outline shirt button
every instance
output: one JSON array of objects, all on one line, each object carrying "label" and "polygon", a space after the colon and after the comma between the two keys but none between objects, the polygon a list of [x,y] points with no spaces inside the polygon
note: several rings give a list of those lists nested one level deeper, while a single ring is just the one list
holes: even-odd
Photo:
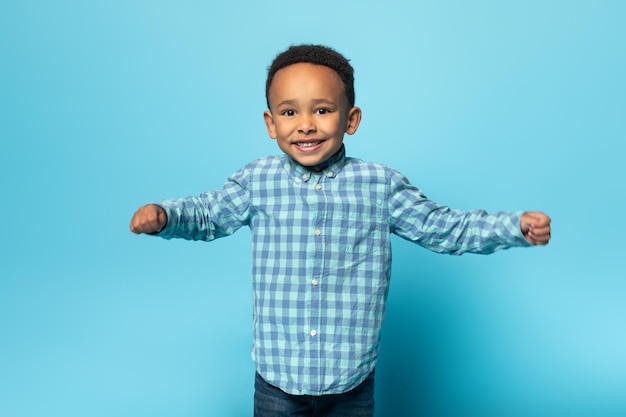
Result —
[{"label": "shirt button", "polygon": [[314,231],[314,233],[316,236],[320,236],[321,234],[321,230],[317,229]]},{"label": "shirt button", "polygon": [[315,187],[315,189],[319,191],[319,189],[320,191],[322,187],[321,184],[316,184]]},{"label": "shirt button", "polygon": [[333,176],[333,172],[331,171],[330,170],[327,174],[327,177],[332,177]]},{"label": "shirt button", "polygon": [[306,173],[301,177],[306,181],[309,180],[310,176],[310,174]]},{"label": "shirt button", "polygon": [[311,336],[314,337],[317,335],[317,331],[315,330],[311,330],[310,333]]},{"label": "shirt button", "polygon": [[317,286],[319,282],[318,281],[317,279],[312,279],[311,283],[313,286]]}]

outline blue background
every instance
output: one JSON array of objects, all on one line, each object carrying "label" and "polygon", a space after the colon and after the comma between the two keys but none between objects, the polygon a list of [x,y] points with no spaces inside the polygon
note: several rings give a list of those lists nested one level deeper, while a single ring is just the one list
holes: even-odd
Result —
[{"label": "blue background", "polygon": [[254,158],[280,152],[267,135],[262,121],[266,68],[276,54],[295,42],[328,43],[350,58],[356,70],[357,103],[365,115],[358,134],[345,138],[349,154],[396,167],[435,200],[460,209],[543,210],[553,218],[554,240],[545,248],[515,249],[488,256],[443,257],[395,238],[393,275],[377,377],[377,416],[626,416],[626,291],[624,255],[626,100],[626,3],[620,1],[440,2],[404,1],[287,2],[197,1],[5,1],[0,6],[0,172],[2,229],[0,295],[0,416],[251,416],[253,384],[249,231],[209,244],[133,236],[127,227],[135,208],[154,199],[191,195],[219,187],[229,174]]}]

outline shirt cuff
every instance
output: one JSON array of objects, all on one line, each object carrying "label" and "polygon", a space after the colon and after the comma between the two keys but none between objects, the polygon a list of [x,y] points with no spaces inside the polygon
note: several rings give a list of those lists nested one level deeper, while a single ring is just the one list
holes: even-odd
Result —
[{"label": "shirt cuff", "polygon": [[519,211],[510,213],[509,218],[509,226],[511,226],[506,228],[510,231],[510,238],[514,241],[515,246],[519,246],[526,247],[533,246],[526,239],[523,234],[521,230],[521,218],[526,211]]}]

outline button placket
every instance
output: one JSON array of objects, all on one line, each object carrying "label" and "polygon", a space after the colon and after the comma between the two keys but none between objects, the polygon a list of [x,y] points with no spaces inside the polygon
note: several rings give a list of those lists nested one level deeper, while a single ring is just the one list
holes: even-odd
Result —
[{"label": "button placket", "polygon": [[310,360],[312,364],[319,360],[322,355],[320,342],[324,339],[321,335],[320,330],[322,319],[322,295],[321,291],[320,278],[323,274],[324,263],[326,257],[325,252],[326,248],[324,243],[326,230],[327,203],[324,191],[324,182],[327,178],[327,174],[323,171],[318,173],[311,173],[307,182],[308,195],[310,199],[310,204],[315,205],[315,213],[312,218],[313,226],[314,243],[315,252],[311,257],[315,266],[310,272],[307,292],[307,298],[310,300],[307,321],[307,332],[311,345],[311,353]]}]

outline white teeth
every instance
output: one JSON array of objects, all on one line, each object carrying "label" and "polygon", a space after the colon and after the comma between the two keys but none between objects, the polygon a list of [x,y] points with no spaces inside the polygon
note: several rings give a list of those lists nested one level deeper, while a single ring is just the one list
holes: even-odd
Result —
[{"label": "white teeth", "polygon": [[297,143],[297,146],[304,148],[308,147],[312,147],[317,145],[322,142],[317,141],[319,142],[309,142],[303,143],[301,142]]}]

